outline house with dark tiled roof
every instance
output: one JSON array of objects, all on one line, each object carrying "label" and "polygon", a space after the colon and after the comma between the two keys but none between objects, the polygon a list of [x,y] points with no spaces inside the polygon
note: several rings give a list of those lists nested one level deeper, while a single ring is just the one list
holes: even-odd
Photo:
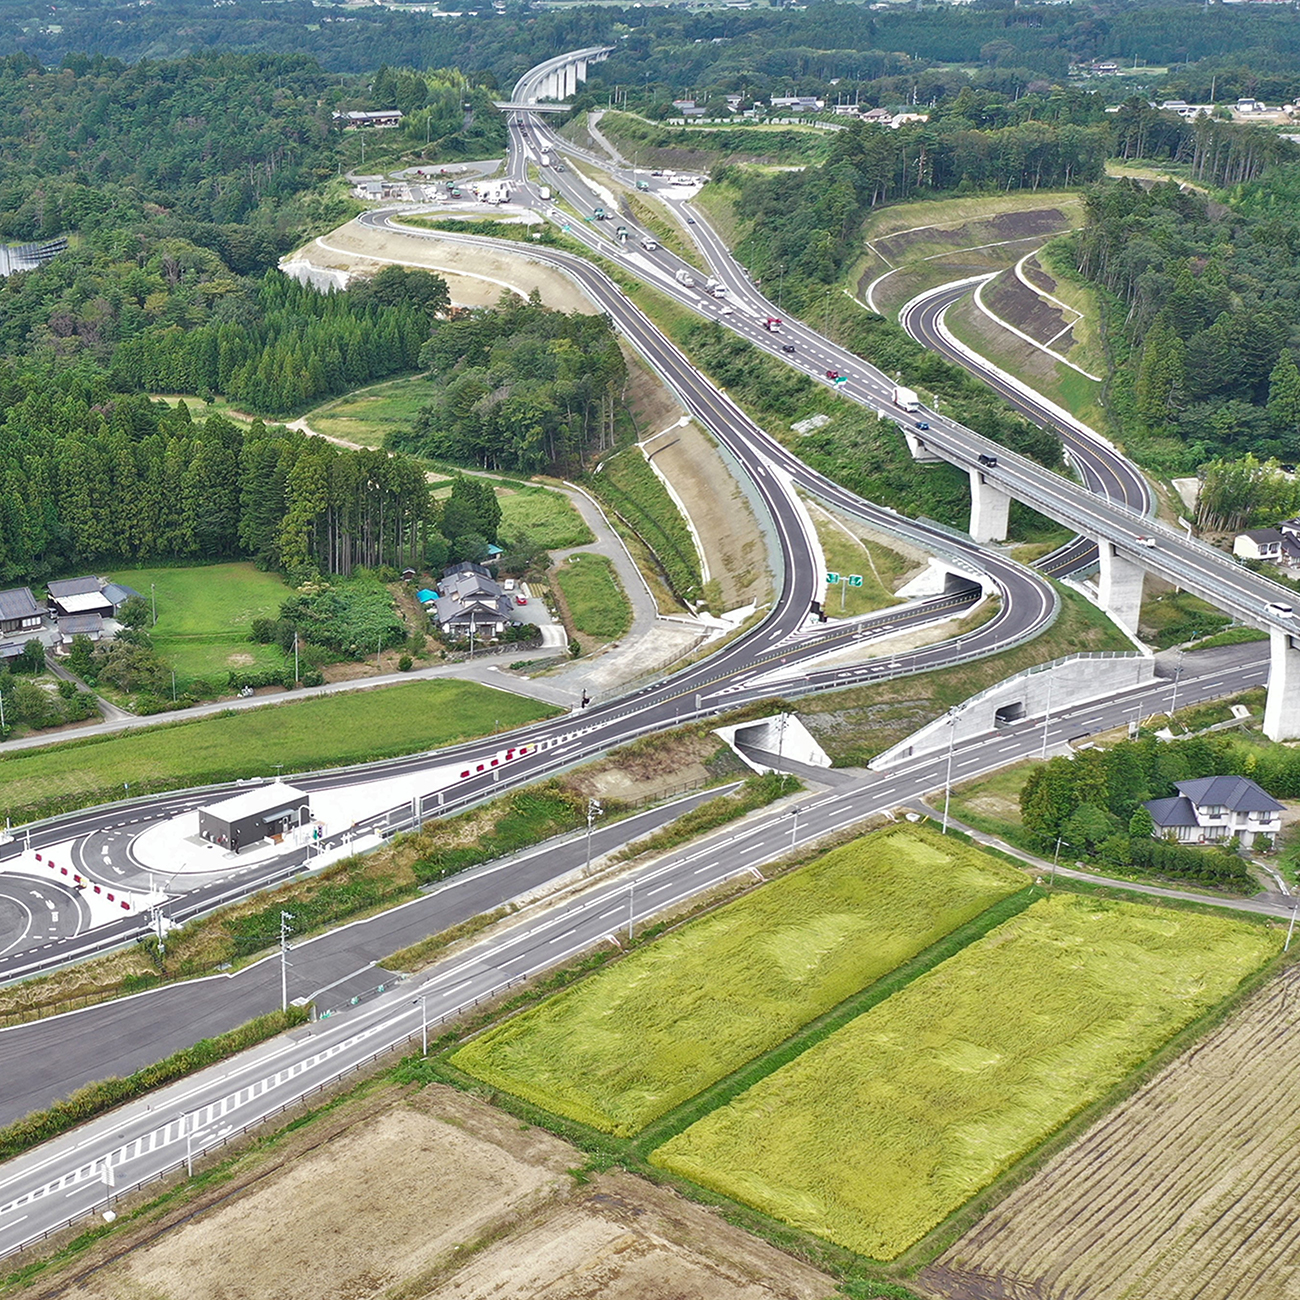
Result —
[{"label": "house with dark tiled roof", "polygon": [[7,637],[39,632],[43,622],[43,612],[28,587],[0,591],[0,636]]},{"label": "house with dark tiled roof", "polygon": [[1177,796],[1146,801],[1144,806],[1152,816],[1156,837],[1171,837],[1182,843],[1219,843],[1235,837],[1244,848],[1270,848],[1281,828],[1282,805],[1252,780],[1243,776],[1216,776],[1176,782]]}]

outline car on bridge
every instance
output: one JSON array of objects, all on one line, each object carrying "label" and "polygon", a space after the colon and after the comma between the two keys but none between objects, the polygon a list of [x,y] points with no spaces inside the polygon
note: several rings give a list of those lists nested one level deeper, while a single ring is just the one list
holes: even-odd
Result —
[{"label": "car on bridge", "polygon": [[978,457],[978,463],[983,466],[993,468],[997,466],[998,462],[996,456],[987,454],[980,454]]},{"label": "car on bridge", "polygon": [[927,421],[916,421],[915,427],[919,430],[928,431],[930,427]]},{"label": "car on bridge", "polygon": [[836,370],[828,369],[825,373],[825,377],[829,380],[835,380],[839,378],[839,372]]},{"label": "car on bridge", "polygon": [[1294,618],[1294,608],[1290,605],[1279,602],[1269,602],[1266,607],[1266,611],[1273,615],[1290,618]]},{"label": "car on bridge", "polygon": [[795,351],[795,345],[787,343],[782,345],[782,352],[789,354],[793,354]]},{"label": "car on bridge", "polygon": [[1149,548],[1155,548],[1157,544],[1155,539],[1149,536],[1137,536],[1134,540],[1136,544]]}]

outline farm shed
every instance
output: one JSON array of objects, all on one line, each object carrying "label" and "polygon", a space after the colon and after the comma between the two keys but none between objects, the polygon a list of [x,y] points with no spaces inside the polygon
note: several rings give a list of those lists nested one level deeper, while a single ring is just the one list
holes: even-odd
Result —
[{"label": "farm shed", "polygon": [[311,821],[309,794],[279,781],[247,791],[199,810],[199,832],[201,837],[237,852],[259,841],[280,835]]},{"label": "farm shed", "polygon": [[113,603],[103,594],[103,584],[98,577],[88,576],[74,579],[52,581],[48,584],[49,602],[52,612],[61,617],[88,614],[97,614],[109,618],[115,613]]}]

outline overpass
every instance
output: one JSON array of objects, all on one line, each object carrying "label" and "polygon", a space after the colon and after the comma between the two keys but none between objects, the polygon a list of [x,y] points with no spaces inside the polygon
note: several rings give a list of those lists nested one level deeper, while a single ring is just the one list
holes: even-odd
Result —
[{"label": "overpass", "polygon": [[[994,443],[938,413],[924,410],[906,418],[886,411],[903,425],[911,453],[918,459],[942,459],[967,471],[971,487],[970,536],[985,544],[1006,538],[1010,500],[1019,500],[1094,540],[1098,547],[1098,602],[1118,624],[1135,632],[1141,609],[1145,576],[1149,573],[1197,594],[1245,624],[1269,633],[1271,662],[1264,730],[1275,741],[1300,737],[1300,620],[1294,611],[1300,600],[1293,592],[1242,565],[1226,553],[1155,520],[1121,499],[1081,491],[1076,483]],[[925,292],[905,305],[899,320],[916,339],[949,356],[943,317],[949,306],[970,291],[970,282],[956,282]],[[978,367],[968,355],[954,358],[1000,390],[996,374]],[[1025,411],[1043,425],[1059,422],[1059,415],[1044,402],[1037,411]],[[1023,392],[1018,406],[1027,407]]]},{"label": "overpass", "polygon": [[558,102],[545,102],[566,100],[576,94],[578,83],[586,81],[590,64],[606,60],[614,47],[589,47],[582,50],[567,52],[534,66],[517,82],[510,100],[496,105],[501,109],[534,112],[555,112],[567,110],[569,105]]}]

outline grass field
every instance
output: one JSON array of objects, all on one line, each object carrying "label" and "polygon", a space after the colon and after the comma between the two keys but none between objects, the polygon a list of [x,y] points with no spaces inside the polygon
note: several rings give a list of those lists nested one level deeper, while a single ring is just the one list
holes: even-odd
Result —
[{"label": "grass field", "polygon": [[223,685],[230,669],[278,666],[285,661],[279,646],[254,644],[247,639],[252,620],[261,617],[275,617],[291,592],[278,575],[260,571],[246,562],[219,565],[115,571],[113,580],[136,589],[148,603],[156,600],[157,623],[149,629],[158,655],[176,672],[178,690],[182,691],[197,677]]},{"label": "grass field", "polygon": [[1020,873],[973,849],[923,830],[905,828],[863,837],[669,935],[476,1040],[454,1056],[453,1063],[486,1082],[607,1132],[630,1135],[794,1032],[800,1026],[887,973],[1025,883]]},{"label": "grass field", "polygon": [[516,489],[497,496],[502,512],[500,531],[507,537],[514,538],[524,533],[534,542],[549,550],[559,549],[590,544],[595,540],[591,532],[574,507],[564,496],[547,488]]},{"label": "grass field", "polygon": [[1217,1004],[1281,947],[1280,936],[1243,921],[1064,894],[1044,899],[943,963],[656,1150],[651,1161],[869,1257],[893,1260],[1089,1103],[1100,1098],[1193,1018]]},{"label": "grass field", "polygon": [[257,709],[221,714],[205,719],[17,753],[0,758],[3,810],[21,819],[55,808],[71,809],[122,797],[124,783],[139,794],[244,777],[275,775],[277,764],[284,764],[285,774],[410,753],[513,727],[551,715],[556,711],[535,701],[468,682],[435,680],[374,690],[343,693]]},{"label": "grass field", "polygon": [[556,571],[556,579],[562,592],[575,628],[580,633],[601,640],[611,640],[623,635],[631,625],[632,613],[627,597],[608,557],[593,553],[584,553],[570,557],[568,562]]},{"label": "grass field", "polygon": [[411,375],[351,392],[308,411],[303,418],[310,428],[321,435],[368,447],[382,447],[388,434],[397,429],[411,429],[422,406],[429,405],[435,395],[429,378],[424,375]]}]

